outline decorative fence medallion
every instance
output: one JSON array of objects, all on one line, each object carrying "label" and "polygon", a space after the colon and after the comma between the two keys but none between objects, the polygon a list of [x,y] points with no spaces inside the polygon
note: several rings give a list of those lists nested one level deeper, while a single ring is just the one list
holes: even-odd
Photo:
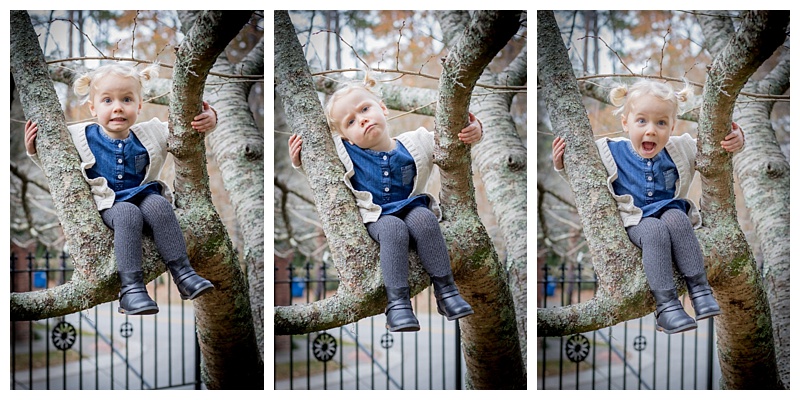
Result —
[{"label": "decorative fence medallion", "polygon": [[133,334],[133,326],[130,322],[126,322],[122,324],[120,328],[120,332],[121,336],[127,338],[132,336]]},{"label": "decorative fence medallion", "polygon": [[393,345],[393,336],[389,333],[387,333],[381,336],[381,346],[386,349],[391,348]]},{"label": "decorative fence medallion", "polygon": [[74,344],[77,338],[77,332],[73,325],[65,321],[61,321],[52,329],[51,338],[54,346],[60,350],[65,351],[71,348]]},{"label": "decorative fence medallion", "polygon": [[633,344],[634,349],[638,351],[642,351],[646,348],[647,342],[645,337],[640,335],[635,338]]},{"label": "decorative fence medallion", "polygon": [[321,333],[313,340],[313,353],[316,359],[323,362],[326,362],[333,358],[336,353],[337,345],[335,338],[327,333]]},{"label": "decorative fence medallion", "polygon": [[566,352],[568,359],[574,362],[580,362],[584,360],[587,356],[589,352],[590,348],[590,344],[587,338],[581,334],[577,334],[570,337],[567,341],[565,347]]}]

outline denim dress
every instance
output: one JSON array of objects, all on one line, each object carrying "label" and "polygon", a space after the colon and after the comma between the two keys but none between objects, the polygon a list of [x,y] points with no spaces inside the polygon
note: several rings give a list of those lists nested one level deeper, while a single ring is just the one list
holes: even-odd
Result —
[{"label": "denim dress", "polygon": [[396,214],[409,211],[416,207],[428,207],[428,198],[425,194],[409,197],[413,189],[415,177],[417,173],[413,157],[400,141],[396,141],[396,148],[387,152],[379,152],[368,149],[363,149],[346,141],[342,141],[353,163],[354,175],[351,180],[354,189],[371,193],[373,203],[381,207],[381,215]]},{"label": "denim dress", "polygon": [[618,177],[613,183],[614,193],[619,196],[631,194],[635,206],[642,210],[642,218],[649,217],[660,217],[667,209],[678,209],[687,214],[691,206],[686,200],[675,197],[676,182],[678,178],[678,172],[675,164],[667,151],[663,150],[651,159],[644,158],[635,152],[630,141],[625,140],[607,143],[617,165]]},{"label": "denim dress", "polygon": [[106,135],[96,123],[86,127],[86,137],[89,147],[95,157],[96,163],[87,171],[87,176],[91,179],[102,177],[106,179],[109,187],[115,192],[115,203],[126,201],[132,202],[149,194],[161,194],[161,185],[155,181],[140,185],[144,180],[149,163],[149,156],[146,149],[132,131],[126,139],[113,139]]}]

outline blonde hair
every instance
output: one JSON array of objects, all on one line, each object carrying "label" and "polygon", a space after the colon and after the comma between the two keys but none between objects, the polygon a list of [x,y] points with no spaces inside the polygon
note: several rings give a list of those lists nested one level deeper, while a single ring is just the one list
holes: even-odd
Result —
[{"label": "blonde hair", "polygon": [[665,83],[649,80],[643,80],[635,83],[629,88],[625,85],[621,85],[611,90],[609,94],[609,99],[612,104],[618,108],[614,111],[614,115],[625,115],[630,111],[632,102],[644,95],[651,95],[664,101],[671,103],[674,107],[674,111],[672,116],[673,120],[677,117],[678,111],[690,103],[694,94],[688,81],[684,81],[685,85],[681,90],[676,91],[669,85]]},{"label": "blonde hair", "polygon": [[372,89],[377,85],[377,80],[372,76],[371,71],[367,70],[366,69],[364,79],[361,81],[352,81],[347,83],[342,87],[336,90],[328,99],[324,108],[325,116],[331,132],[342,134],[339,130],[337,122],[333,119],[331,115],[334,103],[346,95],[356,90],[362,90],[366,92],[378,101],[382,102],[381,96]]},{"label": "blonde hair", "polygon": [[81,100],[81,105],[90,100],[91,95],[97,88],[96,83],[102,78],[110,74],[113,74],[123,78],[134,78],[139,84],[139,95],[141,100],[141,92],[144,84],[158,77],[158,64],[153,64],[140,71],[133,66],[125,65],[118,63],[104,65],[77,78],[73,84],[73,91]]}]

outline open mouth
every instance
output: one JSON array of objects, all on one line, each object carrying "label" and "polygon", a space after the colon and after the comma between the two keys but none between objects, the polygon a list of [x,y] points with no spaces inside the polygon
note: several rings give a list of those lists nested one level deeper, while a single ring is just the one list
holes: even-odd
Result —
[{"label": "open mouth", "polygon": [[655,143],[651,142],[642,142],[641,147],[642,145],[642,149],[646,152],[651,152],[655,149],[656,145]]}]

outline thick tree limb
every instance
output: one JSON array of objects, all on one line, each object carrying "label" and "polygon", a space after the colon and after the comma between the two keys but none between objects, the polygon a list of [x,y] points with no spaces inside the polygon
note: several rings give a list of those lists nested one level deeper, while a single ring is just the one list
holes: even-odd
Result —
[{"label": "thick tree limb", "polygon": [[170,124],[172,128],[168,143],[175,160],[175,185],[177,214],[186,216],[198,226],[200,237],[188,239],[190,260],[197,271],[215,284],[215,290],[194,301],[199,340],[204,362],[203,374],[206,385],[210,388],[263,389],[263,364],[256,342],[246,280],[239,266],[230,240],[211,200],[206,164],[204,138],[202,134],[192,129],[190,122],[201,110],[202,97],[208,73],[217,57],[250,18],[251,12],[206,12],[197,18],[176,52],[176,63],[173,73],[173,85],[170,101]]},{"label": "thick tree limb", "polygon": [[[80,171],[80,159],[68,133],[61,108],[56,95],[36,35],[27,12],[14,10],[11,14],[11,64],[12,72],[27,118],[38,122],[37,149],[54,202],[56,213],[61,223],[75,270],[72,280],[64,286],[38,291],[11,294],[11,320],[33,320],[64,315],[117,299],[119,282],[114,261],[111,232],[101,220],[88,187]],[[142,264],[147,282],[164,272],[164,266],[159,260],[152,241],[146,239]]]},{"label": "thick tree limb", "polygon": [[[434,160],[440,168],[442,179],[441,199],[446,240],[450,243],[452,262],[462,295],[473,305],[476,314],[460,322],[464,342],[469,344],[464,350],[472,386],[477,389],[522,388],[525,384],[514,306],[502,266],[499,262],[490,239],[477,214],[471,170],[470,148],[457,138],[457,133],[468,124],[468,110],[472,91],[478,79],[490,61],[507,43],[517,31],[520,21],[520,12],[479,12],[474,16],[446,58],[440,82],[435,125],[436,141]],[[520,372],[513,376],[479,373],[486,370],[496,370],[501,364],[510,372]],[[492,297],[496,300],[490,304],[479,299]]]},{"label": "thick tree limb", "polygon": [[[606,186],[606,172],[595,146],[591,129],[564,44],[552,12],[538,11],[538,43],[537,78],[544,96],[554,133],[565,138],[569,145],[564,156],[565,167],[574,193],[583,193],[583,196],[576,196],[575,201],[592,255],[592,262],[598,277],[599,289],[594,299],[579,305],[557,308],[537,309],[537,336],[558,336],[570,333],[584,332],[639,317],[652,310],[654,304],[647,285],[641,262],[641,253],[629,240],[616,209],[616,205]],[[594,308],[597,312],[585,312]]]},{"label": "thick tree limb", "polygon": [[[699,124],[697,168],[702,175],[703,189],[701,204],[704,226],[711,228],[699,235],[705,252],[713,256],[706,259],[710,282],[715,289],[723,314],[718,318],[718,340],[725,343],[725,352],[720,345],[720,362],[723,374],[723,386],[730,388],[779,388],[772,324],[767,297],[753,257],[737,221],[733,189],[733,171],[732,156],[724,151],[718,144],[728,132],[737,96],[753,73],[785,40],[789,17],[786,11],[771,12],[746,12],[741,27],[716,56],[709,70]],[[773,192],[784,199],[776,201],[788,205],[788,176],[785,191]],[[747,314],[756,317],[756,321],[743,319],[740,313],[742,309],[749,310]],[[788,211],[783,219],[788,233]],[[723,242],[726,246],[713,245]],[[711,45],[717,50],[720,45]]]}]

